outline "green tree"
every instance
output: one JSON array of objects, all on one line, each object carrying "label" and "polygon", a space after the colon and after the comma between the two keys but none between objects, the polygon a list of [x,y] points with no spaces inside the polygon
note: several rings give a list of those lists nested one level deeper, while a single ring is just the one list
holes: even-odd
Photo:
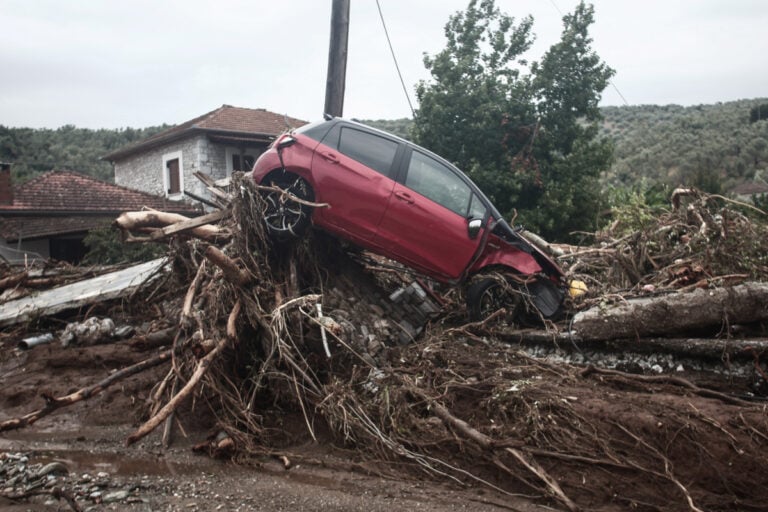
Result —
[{"label": "green tree", "polygon": [[418,142],[451,160],[468,173],[490,197],[506,217],[518,210],[519,219],[548,237],[565,238],[571,230],[594,228],[599,194],[597,183],[600,172],[608,168],[611,160],[611,146],[597,139],[600,114],[597,103],[613,72],[591,51],[587,28],[593,23],[593,8],[581,3],[574,12],[563,18],[564,28],[560,42],[552,46],[539,63],[530,64],[522,57],[531,46],[533,19],[527,16],[519,22],[497,9],[493,0],[471,0],[467,9],[452,16],[445,28],[447,45],[438,55],[424,57],[433,80],[417,84],[419,108],[414,120],[413,135]]},{"label": "green tree", "polygon": [[592,49],[588,29],[594,21],[594,8],[581,1],[572,14],[564,16],[561,40],[550,48],[539,63],[533,63],[531,69],[537,112],[540,118],[541,129],[533,147],[533,154],[541,175],[535,180],[528,179],[523,190],[523,209],[533,209],[536,213],[528,219],[544,234],[563,236],[570,231],[595,229],[601,202],[599,179],[601,171],[607,170],[612,160],[612,146],[604,139],[598,137],[599,123],[602,119],[598,103],[614,71],[607,66]]},{"label": "green tree", "polygon": [[529,16],[516,25],[514,19],[500,12],[491,1],[485,0],[480,3],[472,1],[465,12],[459,12],[452,16],[445,28],[447,47],[433,57],[425,56],[425,65],[432,75],[432,82],[420,82],[416,88],[420,107],[414,119],[413,136],[420,144],[437,152],[471,175],[502,211],[509,210],[506,198],[517,197],[517,185],[510,173],[499,172],[505,167],[510,167],[505,146],[514,151],[521,147],[518,139],[524,138],[535,122],[535,112],[531,100],[529,82],[514,65],[529,48],[532,42],[532,20]]}]

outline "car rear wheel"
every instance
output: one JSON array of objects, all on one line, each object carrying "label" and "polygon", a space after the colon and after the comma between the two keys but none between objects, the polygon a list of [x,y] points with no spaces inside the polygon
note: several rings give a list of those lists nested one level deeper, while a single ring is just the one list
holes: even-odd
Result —
[{"label": "car rear wheel", "polygon": [[286,172],[279,172],[267,177],[263,182],[266,185],[275,186],[288,193],[273,191],[267,191],[264,195],[266,206],[264,217],[266,227],[270,234],[279,238],[292,238],[301,236],[310,224],[311,207],[293,200],[288,194],[304,201],[314,201],[314,193],[308,182],[299,176]]}]

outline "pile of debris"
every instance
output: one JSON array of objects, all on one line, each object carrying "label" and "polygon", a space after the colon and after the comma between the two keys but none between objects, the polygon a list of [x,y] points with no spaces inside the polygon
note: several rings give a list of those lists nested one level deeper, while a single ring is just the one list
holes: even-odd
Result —
[{"label": "pile of debris", "polygon": [[670,209],[658,215],[636,211],[621,216],[607,228],[595,235],[595,245],[590,247],[556,246],[557,254],[561,261],[570,263],[570,274],[589,283],[594,297],[644,295],[688,291],[699,288],[730,285],[748,281],[768,282],[768,214],[751,205],[730,200],[722,196],[706,194],[694,189],[676,189],[672,195]]},{"label": "pile of debris", "polygon": [[[574,367],[535,359],[502,342],[490,323],[464,324],[462,314],[442,314],[421,285],[397,279],[379,279],[338,244],[317,233],[290,244],[271,244],[263,230],[263,203],[257,186],[235,175],[231,188],[215,191],[222,209],[195,220],[170,218],[161,212],[134,212],[116,221],[135,240],[170,240],[170,258],[156,269],[171,268],[133,293],[130,302],[146,317],[146,326],[124,342],[137,345],[155,337],[152,356],[111,374],[96,384],[64,396],[45,395],[45,406],[26,415],[0,421],[0,431],[28,426],[57,409],[92,396],[120,380],[148,370],[162,368],[159,379],[151,383],[142,424],[126,439],[131,445],[162,425],[167,443],[180,407],[191,400],[214,417],[210,441],[197,447],[218,456],[275,456],[307,439],[353,448],[365,460],[377,463],[379,473],[401,477],[408,472],[468,485],[482,485],[501,495],[523,494],[573,511],[610,504],[647,510],[758,510],[765,505],[768,423],[763,400],[743,380],[701,385],[681,375],[642,375],[591,366]],[[707,286],[716,278],[735,279],[711,258],[702,263],[678,244],[653,252],[646,232],[601,247],[564,254],[572,273],[610,283],[614,297],[621,291],[650,294],[685,284],[670,279],[679,269],[699,263],[709,272]],[[702,219],[695,232],[673,211],[668,229],[654,231],[655,235],[691,247],[696,236],[718,238],[750,223],[730,214],[717,224],[695,207],[685,218]],[[560,329],[570,343],[606,322],[608,307],[603,296],[590,298],[596,320],[574,318],[572,331],[553,325],[543,335],[557,342]],[[757,300],[766,303],[762,285],[743,284],[745,292],[726,291],[721,301],[743,308]],[[748,273],[739,279],[764,278],[764,253]],[[766,321],[763,310],[756,318],[740,316],[742,324]],[[653,281],[632,272],[655,267]],[[756,352],[755,373],[764,372]],[[701,195],[693,204],[710,205]],[[643,286],[658,283],[653,293]]]}]

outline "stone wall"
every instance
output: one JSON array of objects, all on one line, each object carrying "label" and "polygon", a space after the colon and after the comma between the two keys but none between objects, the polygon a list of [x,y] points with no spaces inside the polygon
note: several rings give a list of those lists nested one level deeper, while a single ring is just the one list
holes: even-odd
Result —
[{"label": "stone wall", "polygon": [[119,185],[161,196],[166,195],[164,188],[164,156],[177,152],[181,154],[182,189],[204,197],[208,195],[206,188],[193,174],[198,171],[211,175],[216,179],[225,175],[226,171],[224,153],[224,149],[210,142],[205,135],[201,135],[170,143],[127,158],[114,164],[115,182]]},{"label": "stone wall", "polygon": [[[210,194],[202,183],[193,174],[198,171],[211,176],[214,180],[225,178],[231,170],[231,154],[239,154],[240,149],[211,142],[206,135],[202,134],[173,142],[157,148],[151,149],[114,163],[115,184],[161,196],[167,195],[164,186],[165,160],[180,155],[182,175],[182,189],[208,199]],[[265,147],[245,147],[244,152],[249,155],[258,156]],[[183,195],[170,196],[171,199],[182,199]]]}]

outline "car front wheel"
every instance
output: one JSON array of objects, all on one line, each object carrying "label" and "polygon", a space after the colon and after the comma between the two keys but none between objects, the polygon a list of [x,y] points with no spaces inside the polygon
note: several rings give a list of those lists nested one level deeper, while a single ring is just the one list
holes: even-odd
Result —
[{"label": "car front wheel", "polygon": [[503,307],[507,310],[507,317],[517,324],[530,325],[538,323],[543,319],[555,319],[561,314],[563,294],[556,285],[545,279],[538,279],[526,285],[497,276],[478,279],[468,287],[466,296],[469,315],[471,321],[481,321]]},{"label": "car front wheel", "polygon": [[467,288],[467,304],[469,315],[471,321],[479,321],[483,320],[501,308],[506,308],[509,316],[513,318],[517,317],[519,312],[517,311],[521,305],[521,298],[516,287],[505,280],[501,278],[489,277],[477,281]]},{"label": "car front wheel", "polygon": [[291,196],[304,201],[314,202],[314,193],[308,182],[299,176],[286,172],[280,172],[264,179],[263,184],[276,187],[285,192],[267,191],[264,195],[266,206],[264,214],[265,225],[270,234],[279,238],[291,238],[301,236],[310,224],[311,206],[293,200]]}]

